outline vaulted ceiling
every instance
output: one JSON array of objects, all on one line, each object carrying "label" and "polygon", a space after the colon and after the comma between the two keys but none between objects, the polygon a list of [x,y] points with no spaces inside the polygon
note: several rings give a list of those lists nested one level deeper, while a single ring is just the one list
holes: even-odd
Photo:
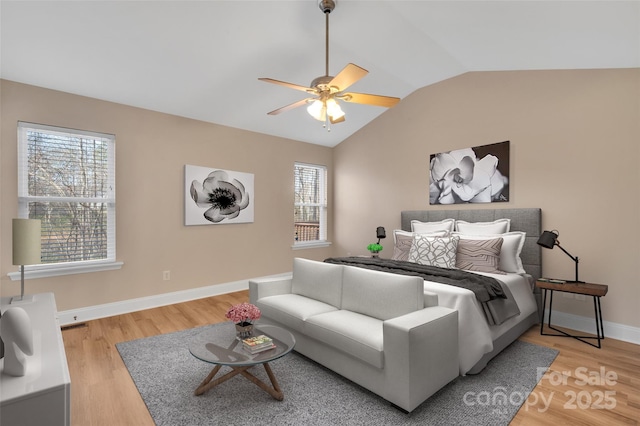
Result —
[{"label": "vaulted ceiling", "polygon": [[[349,103],[343,105],[347,121],[331,126],[330,133],[302,107],[271,117],[267,112],[304,98],[305,93],[258,81],[263,76],[307,86],[325,71],[325,18],[316,0],[272,1],[0,1],[0,76],[10,80],[324,146],[335,146],[387,110],[383,108]],[[349,90],[403,98],[422,87],[471,71],[612,68],[640,67],[640,1],[366,1],[336,0],[337,6],[330,16],[330,74],[335,75],[350,61],[370,71]]]}]

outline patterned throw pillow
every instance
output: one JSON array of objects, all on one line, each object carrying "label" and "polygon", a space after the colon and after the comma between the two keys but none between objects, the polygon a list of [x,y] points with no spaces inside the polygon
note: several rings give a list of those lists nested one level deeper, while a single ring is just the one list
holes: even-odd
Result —
[{"label": "patterned throw pillow", "polygon": [[457,248],[456,267],[460,269],[500,274],[506,274],[499,270],[501,249],[503,244],[503,238],[492,238],[494,239],[482,240],[460,239]]},{"label": "patterned throw pillow", "polygon": [[455,268],[456,264],[456,256],[459,237],[429,237],[421,235],[415,235],[409,254],[409,261],[420,264],[448,268]]},{"label": "patterned throw pillow", "polygon": [[[495,238],[502,238],[503,242],[500,255],[500,262],[499,269],[504,272],[521,274],[526,273],[523,267],[522,261],[520,257],[523,247],[525,241],[526,233],[519,231],[513,231],[493,236]],[[465,235],[458,233],[453,233],[453,235],[458,236],[464,239],[473,239],[477,240],[488,239],[492,236]]]},{"label": "patterned throw pillow", "polygon": [[410,249],[413,241],[413,234],[409,233],[395,233],[395,240],[394,251],[392,256],[392,260],[408,261]]},{"label": "patterned throw pillow", "polygon": [[[412,243],[413,243],[414,233],[401,230],[394,230],[394,251],[391,260],[408,261],[409,259],[409,254]],[[449,235],[449,231],[439,231],[431,233],[421,235],[428,236],[434,236],[443,237]]]}]

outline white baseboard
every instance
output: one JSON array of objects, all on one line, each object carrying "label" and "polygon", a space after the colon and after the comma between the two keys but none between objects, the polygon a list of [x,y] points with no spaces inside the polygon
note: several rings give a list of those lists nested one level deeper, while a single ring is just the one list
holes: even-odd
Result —
[{"label": "white baseboard", "polygon": [[[82,308],[57,312],[60,326],[66,326],[81,323],[87,321],[149,309],[223,294],[240,291],[248,289],[248,284],[250,279],[180,291],[110,303]],[[289,275],[287,274],[278,274],[269,276],[251,279],[259,279],[276,278]]]},{"label": "white baseboard", "polygon": [[[248,289],[249,279],[232,282],[140,298],[76,309],[58,312],[58,318],[61,326],[71,325],[91,320],[123,314],[214,296]],[[581,332],[595,334],[595,321],[593,317],[585,317],[561,312],[553,311],[553,325],[569,328]],[[640,345],[640,328],[612,322],[603,321],[605,337],[624,341]],[[286,273],[262,277],[258,279],[279,278],[291,275]]]},{"label": "white baseboard", "polygon": [[[585,317],[553,310],[552,318],[552,326],[557,326],[564,327],[581,332],[596,335],[595,317]],[[640,328],[630,326],[622,324],[607,321],[603,321],[604,334],[605,338],[611,338],[636,344],[640,344]],[[548,311],[546,311],[544,320],[546,325],[548,319]]]}]

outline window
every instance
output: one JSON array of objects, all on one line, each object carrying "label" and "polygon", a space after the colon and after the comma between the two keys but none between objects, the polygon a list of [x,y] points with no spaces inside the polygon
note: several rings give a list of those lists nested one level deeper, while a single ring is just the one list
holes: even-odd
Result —
[{"label": "window", "polygon": [[67,274],[120,267],[122,263],[115,262],[115,136],[21,122],[18,125],[18,217],[42,220],[42,264],[29,267],[24,271],[34,277]]},{"label": "window", "polygon": [[294,189],[295,193],[294,216],[294,245],[298,246],[313,245],[313,243],[322,243],[326,244],[327,236],[327,178],[326,167],[320,166],[296,163],[294,167]]}]

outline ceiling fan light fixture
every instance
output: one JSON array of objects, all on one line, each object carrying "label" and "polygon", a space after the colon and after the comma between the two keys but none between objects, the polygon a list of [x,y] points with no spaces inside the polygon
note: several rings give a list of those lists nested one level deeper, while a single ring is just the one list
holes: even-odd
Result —
[{"label": "ceiling fan light fixture", "polygon": [[345,114],[338,103],[334,98],[331,98],[326,101],[326,105],[327,113],[331,118],[334,121],[342,117],[344,117]]},{"label": "ceiling fan light fixture", "polygon": [[313,100],[307,108],[307,112],[315,119],[319,121],[326,121],[326,115],[327,109],[324,103],[321,100],[317,99]]},{"label": "ceiling fan light fixture", "polygon": [[345,122],[345,115],[340,106],[338,100],[355,103],[371,105],[389,108],[395,105],[401,99],[385,96],[360,93],[345,92],[349,87],[368,74],[367,70],[354,64],[350,63],[334,76],[329,75],[329,15],[334,9],[336,5],[336,0],[317,0],[320,9],[325,15],[325,74],[314,79],[309,87],[268,78],[259,78],[259,80],[280,85],[304,92],[317,97],[304,99],[267,113],[272,116],[307,104],[307,112],[316,120],[323,122],[323,126],[330,132],[330,124]]}]

